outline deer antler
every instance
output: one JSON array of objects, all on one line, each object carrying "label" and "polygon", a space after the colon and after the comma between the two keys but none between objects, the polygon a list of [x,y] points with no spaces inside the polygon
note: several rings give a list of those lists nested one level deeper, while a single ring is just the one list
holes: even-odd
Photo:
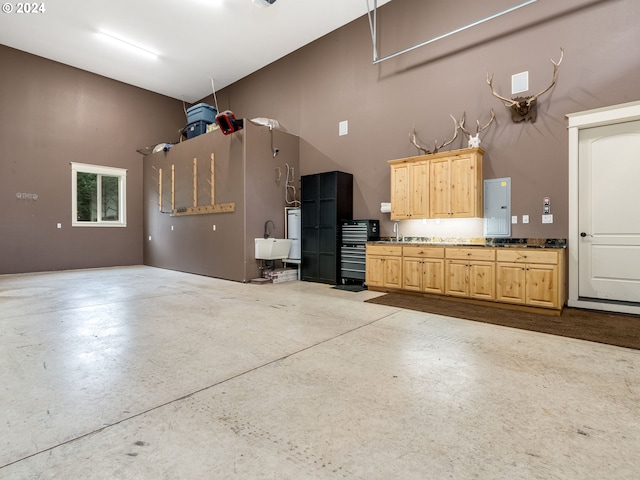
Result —
[{"label": "deer antler", "polygon": [[518,101],[507,98],[500,95],[496,92],[493,86],[493,73],[490,77],[488,73],[487,76],[487,82],[491,89],[493,95],[504,102],[505,106],[510,107],[515,106],[513,105],[517,105],[520,103]]},{"label": "deer antler", "polygon": [[425,154],[430,154],[437,153],[441,149],[446,146],[450,144],[457,138],[458,134],[458,123],[454,116],[452,115],[449,116],[453,119],[454,125],[454,136],[450,140],[446,140],[439,146],[437,140],[434,141],[434,150],[429,150],[421,146],[417,143],[416,136],[415,126],[414,124],[413,133],[409,135],[410,141],[413,145]]},{"label": "deer antler", "polygon": [[561,54],[560,58],[557,63],[552,60],[554,59],[550,59],[551,63],[554,65],[553,76],[551,84],[545,89],[539,93],[535,95],[530,97],[527,101],[527,105],[531,106],[530,105],[537,100],[537,98],[548,91],[556,84],[557,78],[558,69],[563,59],[564,50],[561,47]]},{"label": "deer antler", "polygon": [[[479,120],[477,120],[477,126],[475,135],[477,135],[487,128],[488,128],[495,118],[495,114],[493,109],[491,109],[491,117],[489,121],[483,126],[481,126]],[[462,132],[469,137],[473,136],[464,126],[466,115],[466,111],[463,115],[463,117],[459,123],[459,127]]]},{"label": "deer antler", "polygon": [[478,134],[490,126],[491,124],[495,119],[495,114],[493,109],[491,109],[491,117],[487,124],[481,127],[480,124],[479,120],[477,120],[477,131],[476,133]]},{"label": "deer antler", "polygon": [[433,153],[437,153],[440,149],[452,143],[457,138],[458,134],[458,122],[453,115],[449,114],[452,119],[454,123],[454,135],[449,141],[445,141],[444,143],[439,146],[437,144],[437,140],[435,143],[435,148]]},{"label": "deer antler", "polygon": [[409,135],[410,141],[418,150],[422,152],[426,155],[427,154],[434,153],[430,151],[421,146],[417,143],[416,136],[415,124],[414,123],[413,129],[413,133]]},{"label": "deer antler", "polygon": [[477,124],[476,133],[472,134],[464,127],[464,123],[466,118],[466,112],[464,113],[462,118],[458,125],[459,129],[467,136],[469,148],[478,147],[480,146],[480,139],[479,134],[484,130],[489,127],[495,118],[495,114],[492,108],[491,111],[491,119],[484,125],[482,127],[478,119]]},{"label": "deer antler", "polygon": [[517,123],[529,120],[534,123],[537,117],[537,100],[540,96],[548,91],[556,84],[558,69],[563,59],[564,51],[561,47],[561,54],[560,59],[556,62],[551,59],[552,64],[554,65],[553,78],[551,84],[545,89],[536,95],[520,97],[520,96],[510,99],[502,96],[496,92],[493,86],[493,75],[487,74],[487,82],[491,90],[493,95],[503,101],[506,107],[510,108],[513,122]]}]

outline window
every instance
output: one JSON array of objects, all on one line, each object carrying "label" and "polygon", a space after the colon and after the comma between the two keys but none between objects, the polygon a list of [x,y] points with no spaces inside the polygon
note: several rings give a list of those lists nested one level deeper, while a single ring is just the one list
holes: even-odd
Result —
[{"label": "window", "polygon": [[76,163],[71,163],[72,167],[72,226],[126,226],[126,169],[98,166]]}]

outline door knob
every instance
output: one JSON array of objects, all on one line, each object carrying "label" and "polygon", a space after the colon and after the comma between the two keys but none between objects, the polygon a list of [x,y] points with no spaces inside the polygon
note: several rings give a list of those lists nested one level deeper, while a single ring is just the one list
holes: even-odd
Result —
[{"label": "door knob", "polygon": [[593,237],[593,235],[591,234],[589,234],[585,232],[581,232],[580,234],[581,238],[582,236],[583,238],[588,236]]}]

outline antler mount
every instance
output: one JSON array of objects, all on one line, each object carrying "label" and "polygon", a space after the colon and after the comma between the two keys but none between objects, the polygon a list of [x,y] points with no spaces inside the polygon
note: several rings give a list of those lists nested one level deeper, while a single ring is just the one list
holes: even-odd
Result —
[{"label": "antler mount", "polygon": [[539,97],[548,91],[556,84],[558,71],[560,65],[563,59],[564,51],[561,47],[561,54],[560,59],[556,62],[552,59],[550,60],[554,67],[552,81],[549,86],[537,94],[531,96],[521,97],[521,96],[510,99],[502,96],[496,92],[493,83],[493,75],[487,74],[487,82],[493,95],[503,101],[506,107],[510,108],[513,122],[517,123],[529,120],[534,124],[537,118],[537,101]]}]

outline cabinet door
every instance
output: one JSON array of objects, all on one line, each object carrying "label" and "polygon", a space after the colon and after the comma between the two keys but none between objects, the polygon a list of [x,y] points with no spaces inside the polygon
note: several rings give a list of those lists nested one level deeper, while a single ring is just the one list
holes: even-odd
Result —
[{"label": "cabinet door", "polygon": [[449,213],[450,217],[472,217],[476,216],[475,208],[475,198],[477,185],[475,185],[475,171],[473,158],[470,154],[465,156],[455,157],[450,160],[450,181],[449,196],[450,200]]},{"label": "cabinet door", "polygon": [[444,283],[444,260],[440,259],[424,258],[422,265],[422,291],[429,293],[434,293],[441,294],[445,292]]},{"label": "cabinet door", "polygon": [[496,297],[498,301],[519,304],[524,304],[526,300],[525,293],[526,278],[525,277],[526,272],[524,264],[497,262],[496,285]]},{"label": "cabinet door", "polygon": [[423,270],[422,259],[418,258],[405,257],[403,260],[403,281],[402,288],[406,290],[415,291],[421,291],[422,287]]},{"label": "cabinet door", "polygon": [[559,308],[559,298],[558,265],[532,264],[527,264],[526,269],[526,302],[528,305],[554,308]]},{"label": "cabinet door", "polygon": [[445,158],[443,159],[432,159],[429,163],[430,194],[429,205],[430,218],[445,218],[449,217],[450,207],[450,160]]},{"label": "cabinet door", "polygon": [[410,191],[409,204],[409,216],[412,218],[428,218],[429,214],[429,165],[427,161],[411,164],[409,170]]},{"label": "cabinet door", "polygon": [[471,263],[469,267],[470,270],[469,275],[470,280],[469,291],[469,297],[487,300],[495,300],[495,273],[495,263],[491,262],[476,262]]},{"label": "cabinet door", "polygon": [[445,293],[449,295],[460,296],[468,296],[469,289],[468,274],[468,262],[459,260],[447,260],[446,267],[446,289]]},{"label": "cabinet door", "polygon": [[391,165],[391,211],[390,218],[393,220],[404,219],[409,218],[409,193],[410,189],[409,164]]},{"label": "cabinet door", "polygon": [[366,256],[366,281],[367,285],[372,286],[378,286],[380,287],[384,285],[384,258],[377,256]]},{"label": "cabinet door", "polygon": [[386,287],[395,288],[401,289],[402,285],[402,257],[398,256],[399,257],[386,257],[384,260],[384,283]]}]

